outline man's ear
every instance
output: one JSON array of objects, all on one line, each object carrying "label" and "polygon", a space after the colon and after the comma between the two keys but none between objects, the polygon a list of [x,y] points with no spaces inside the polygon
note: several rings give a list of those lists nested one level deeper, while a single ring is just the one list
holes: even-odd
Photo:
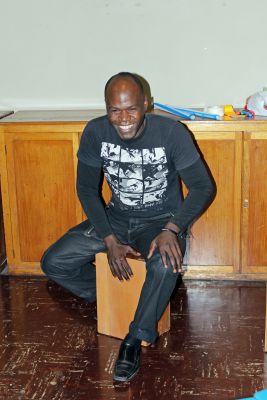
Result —
[{"label": "man's ear", "polygon": [[146,95],[144,98],[144,105],[145,113],[147,111],[148,107],[148,100]]}]

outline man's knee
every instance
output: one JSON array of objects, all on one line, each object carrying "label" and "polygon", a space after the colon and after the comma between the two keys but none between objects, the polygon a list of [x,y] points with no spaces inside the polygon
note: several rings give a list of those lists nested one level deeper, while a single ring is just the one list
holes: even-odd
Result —
[{"label": "man's knee", "polygon": [[50,276],[52,276],[56,274],[58,268],[57,268],[55,260],[57,258],[53,255],[53,251],[49,248],[49,249],[45,251],[40,261],[40,264],[41,268],[45,275]]},{"label": "man's knee", "polygon": [[155,252],[151,258],[147,261],[147,272],[155,277],[160,280],[164,278],[173,279],[177,279],[178,273],[173,271],[173,267],[172,267],[170,262],[168,262],[168,267],[165,267],[163,263],[162,258],[159,252]]},{"label": "man's knee", "polygon": [[61,246],[58,245],[58,241],[56,243],[49,247],[44,253],[41,259],[40,263],[42,271],[51,279],[55,278],[68,277],[72,271],[73,267],[73,259],[71,262],[70,257],[66,256],[62,250]]}]

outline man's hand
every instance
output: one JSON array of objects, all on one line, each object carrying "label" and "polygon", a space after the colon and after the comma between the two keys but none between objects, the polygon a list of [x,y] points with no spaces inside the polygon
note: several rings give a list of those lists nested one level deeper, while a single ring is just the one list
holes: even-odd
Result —
[{"label": "man's hand", "polygon": [[126,254],[131,254],[135,256],[140,256],[140,254],[130,246],[121,244],[114,235],[110,235],[104,239],[106,245],[108,250],[107,255],[110,268],[112,273],[114,277],[116,277],[120,280],[129,280],[133,273],[126,259]]},{"label": "man's hand", "polygon": [[174,233],[168,231],[164,231],[157,235],[151,243],[148,256],[148,260],[152,256],[156,248],[158,248],[162,258],[163,263],[166,269],[168,266],[168,258],[172,266],[174,272],[181,272],[182,270],[181,266],[183,258],[177,238]]}]

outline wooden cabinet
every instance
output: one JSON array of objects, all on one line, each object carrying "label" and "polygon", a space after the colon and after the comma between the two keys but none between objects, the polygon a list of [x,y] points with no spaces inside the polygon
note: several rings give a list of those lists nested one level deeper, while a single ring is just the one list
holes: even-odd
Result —
[{"label": "wooden cabinet", "polygon": [[[5,123],[0,124],[1,179],[7,254],[10,273],[40,273],[39,260],[45,249],[70,227],[81,221],[84,217],[75,189],[76,173],[76,153],[78,149],[80,136],[87,120],[100,115],[104,111],[80,112],[17,113],[7,119]],[[191,131],[202,154],[209,167],[217,186],[217,194],[212,204],[193,226],[187,257],[188,270],[186,274],[186,278],[253,279],[267,279],[267,186],[266,182],[267,168],[266,158],[267,150],[267,119],[248,121],[185,121]],[[103,193],[106,200],[109,196],[109,189],[104,181]]]},{"label": "wooden cabinet", "polygon": [[215,122],[196,122],[187,124],[192,131],[199,147],[211,171],[217,186],[217,194],[212,204],[208,209],[194,225],[192,229],[192,236],[189,241],[189,253],[187,258],[188,268],[187,277],[231,279],[267,279],[267,189],[265,177],[267,173],[267,119],[259,118],[254,120],[241,121],[237,120]]},{"label": "wooden cabinet", "polygon": [[199,148],[210,170],[216,184],[216,196],[212,204],[197,222],[193,225],[189,245],[187,261],[190,273],[205,273],[221,275],[226,274],[238,273],[240,266],[240,215],[241,193],[241,165],[242,143],[242,132],[196,132],[195,137]]},{"label": "wooden cabinet", "polygon": [[242,267],[244,272],[260,274],[266,273],[267,263],[267,132],[261,131],[255,132],[246,132],[244,135],[244,171],[242,215]]},{"label": "wooden cabinet", "polygon": [[[78,149],[80,136],[85,125],[85,122],[76,123],[72,120],[63,123],[51,121],[51,115],[48,121],[39,122],[46,117],[46,113],[28,115],[30,122],[25,121],[25,113],[18,113],[18,117],[12,116],[7,123],[0,125],[1,144],[2,156],[1,169],[4,173],[1,178],[2,187],[8,268],[10,273],[40,273],[39,261],[45,249],[51,244],[69,228],[80,222],[83,218],[82,208],[76,195],[76,175],[77,159],[76,154]],[[54,119],[60,119],[55,114]]]},{"label": "wooden cabinet", "polygon": [[18,268],[25,273],[38,265],[44,250],[70,227],[81,221],[82,215],[82,210],[75,193],[75,185],[76,153],[78,146],[78,138],[79,132],[55,132],[53,126],[52,131],[31,133],[23,131],[18,133],[10,133],[6,140],[9,202],[11,210],[10,218],[13,241],[12,257],[9,261],[9,267],[14,271]]}]

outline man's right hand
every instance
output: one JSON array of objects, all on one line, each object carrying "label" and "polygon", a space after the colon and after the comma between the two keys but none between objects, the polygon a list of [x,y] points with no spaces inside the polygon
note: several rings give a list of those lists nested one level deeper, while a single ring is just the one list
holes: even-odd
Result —
[{"label": "man's right hand", "polygon": [[107,255],[110,268],[112,273],[114,277],[116,277],[120,280],[129,280],[133,273],[126,259],[126,254],[131,254],[135,256],[140,256],[140,254],[129,245],[124,245],[119,242],[114,235],[110,235],[103,239],[107,247]]}]

